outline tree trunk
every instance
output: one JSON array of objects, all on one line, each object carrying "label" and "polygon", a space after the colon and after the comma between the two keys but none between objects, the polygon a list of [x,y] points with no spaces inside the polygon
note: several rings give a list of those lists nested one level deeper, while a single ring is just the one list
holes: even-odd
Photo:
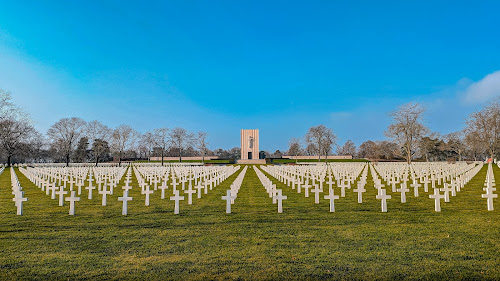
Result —
[{"label": "tree trunk", "polygon": [[183,162],[182,161],[182,150],[180,147],[179,152],[179,163]]},{"label": "tree trunk", "polygon": [[204,164],[204,157],[205,153],[203,150],[202,155],[202,164]]},{"label": "tree trunk", "polygon": [[95,158],[96,158],[95,161],[95,166],[97,167],[98,166],[99,158],[99,153],[96,153]]},{"label": "tree trunk", "polygon": [[66,167],[69,167],[69,161],[70,157],[69,152],[66,156]]},{"label": "tree trunk", "polygon": [[410,164],[411,164],[411,146],[409,149],[408,147],[406,148],[407,156],[406,154],[407,158],[407,163]]},{"label": "tree trunk", "polygon": [[164,165],[164,150],[162,147],[161,158],[161,163],[163,167]]},{"label": "tree trunk", "polygon": [[8,156],[7,163],[8,166],[11,166],[11,159],[12,155],[9,154]]},{"label": "tree trunk", "polygon": [[121,167],[121,162],[122,154],[120,151],[119,156],[119,167]]}]

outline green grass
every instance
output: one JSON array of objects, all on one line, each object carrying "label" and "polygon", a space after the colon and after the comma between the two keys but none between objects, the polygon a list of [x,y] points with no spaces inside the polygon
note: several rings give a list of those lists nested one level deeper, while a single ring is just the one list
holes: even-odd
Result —
[{"label": "green grass", "polygon": [[[363,204],[358,204],[356,194],[351,191],[346,192],[346,197],[336,201],[336,213],[328,213],[328,202],[322,199],[319,205],[314,204],[314,197],[306,198],[287,187],[277,184],[289,198],[283,204],[283,213],[279,215],[253,170],[249,168],[231,213],[225,214],[225,202],[220,198],[240,171],[201,199],[193,198],[193,205],[188,206],[186,201],[181,202],[181,215],[173,215],[173,201],[161,200],[159,190],[151,197],[151,206],[147,207],[134,179],[131,195],[135,198],[129,204],[129,216],[121,216],[121,202],[116,201],[121,192],[108,197],[108,207],[101,207],[101,196],[94,193],[94,199],[89,201],[83,193],[81,202],[77,202],[75,216],[68,216],[68,206],[60,207],[18,172],[18,176],[29,200],[25,205],[24,216],[17,216],[10,189],[10,176],[8,168],[0,177],[0,280],[38,279],[137,280],[192,279],[196,280],[219,279],[274,280],[309,279],[391,280],[412,279],[441,280],[500,280],[500,202],[495,200],[497,211],[486,211],[486,201],[480,197],[486,171],[486,165],[467,187],[448,203],[442,203],[442,213],[435,213],[433,202],[422,190],[419,198],[407,193],[407,203],[401,204],[396,193],[388,203],[388,213],[380,213],[380,201],[374,198],[376,193],[372,182],[368,182]],[[500,180],[500,170],[494,167],[495,177]]]}]

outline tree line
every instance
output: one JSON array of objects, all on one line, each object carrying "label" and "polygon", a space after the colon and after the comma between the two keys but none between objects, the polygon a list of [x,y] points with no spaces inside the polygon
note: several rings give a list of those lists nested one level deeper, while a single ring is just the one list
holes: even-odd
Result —
[{"label": "tree line", "polygon": [[[28,114],[13,103],[11,93],[0,89],[0,157],[9,165],[13,162],[64,162],[68,165],[72,162],[91,162],[96,164],[100,162],[114,160],[121,164],[122,160],[148,159],[155,156],[160,157],[163,165],[163,158],[169,156],[179,157],[179,162],[185,156],[217,156],[222,159],[240,159],[240,147],[227,150],[221,148],[213,150],[208,149],[208,136],[206,132],[192,133],[183,128],[158,128],[142,134],[128,125],[121,125],[115,128],[111,128],[96,120],[88,122],[78,117],[62,118],[52,125],[45,135],[36,130]],[[431,161],[458,160],[481,160],[487,157],[495,158],[500,153],[500,99],[495,99],[478,111],[471,114],[466,121],[462,130],[443,135],[437,132],[432,132],[425,124],[426,109],[420,104],[411,102],[398,107],[388,115],[393,120],[385,132],[387,140],[374,141],[368,140],[357,146],[349,139],[342,145],[337,145],[338,139],[333,130],[323,125],[312,126],[303,137],[290,139],[288,150],[284,152],[277,150],[273,153],[261,150],[259,158],[279,158],[286,154],[292,156],[304,155],[309,156],[317,156],[319,161],[331,154],[350,155],[356,158],[363,158],[385,160],[403,160],[409,163],[413,160]]]},{"label": "tree line", "polygon": [[303,138],[291,138],[287,154],[292,156],[301,155],[316,155],[320,161],[322,155],[328,155],[335,147],[337,155],[351,155],[356,158],[363,158],[379,160],[403,160],[409,163],[413,160],[429,161],[472,160],[482,160],[488,157],[494,158],[500,155],[500,99],[495,99],[478,111],[470,114],[464,125],[463,129],[443,135],[438,132],[432,132],[425,124],[426,109],[421,104],[412,102],[400,106],[388,115],[393,120],[384,133],[389,140],[374,141],[370,140],[365,141],[357,148],[353,141],[348,140],[341,146],[336,143],[337,138],[332,130],[322,125],[311,127]]},{"label": "tree line", "polygon": [[65,162],[67,166],[71,162],[91,162],[97,164],[104,161],[116,160],[121,164],[122,160],[148,159],[155,156],[160,157],[163,165],[164,157],[175,156],[181,161],[183,156],[201,156],[203,161],[205,156],[216,156],[227,159],[235,159],[240,156],[240,148],[233,148],[229,150],[217,149],[213,151],[208,148],[208,133],[200,131],[194,134],[183,128],[178,127],[170,129],[166,128],[158,128],[142,134],[128,125],[121,125],[115,128],[111,128],[97,120],[88,122],[78,117],[62,118],[52,125],[44,135],[36,130],[28,114],[20,108],[12,103],[12,97],[11,93],[0,89],[0,155],[9,166],[15,159],[15,162]]}]

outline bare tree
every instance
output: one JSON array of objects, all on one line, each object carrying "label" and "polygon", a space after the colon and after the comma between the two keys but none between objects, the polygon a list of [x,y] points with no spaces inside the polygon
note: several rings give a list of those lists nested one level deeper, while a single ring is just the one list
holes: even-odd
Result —
[{"label": "bare tree", "polygon": [[482,141],[479,134],[477,131],[471,130],[466,129],[465,132],[466,132],[465,139],[466,147],[469,153],[476,162],[477,158],[481,155],[483,155],[485,151],[485,147],[483,145],[483,139]]},{"label": "bare tree", "polygon": [[332,131],[332,130],[328,128],[323,125],[318,125],[309,129],[305,137],[306,141],[309,145],[313,145],[316,147],[318,156],[318,161],[321,161],[321,155],[325,155],[325,162],[327,159],[328,153],[331,151],[332,145],[336,144],[337,137]]},{"label": "bare tree", "polygon": [[353,141],[349,140],[342,146],[337,149],[337,154],[340,155],[350,155],[354,157],[355,157],[356,153],[356,147]]},{"label": "bare tree", "polygon": [[365,158],[374,159],[378,158],[378,153],[379,155],[378,149],[379,151],[378,145],[374,142],[369,140],[364,142],[359,146],[359,157],[361,158]]},{"label": "bare tree", "polygon": [[29,153],[31,157],[31,159],[35,162],[41,162],[45,155],[44,155],[47,150],[48,145],[48,141],[46,139],[44,135],[37,131],[34,131],[28,140],[30,150]]},{"label": "bare tree", "polygon": [[61,151],[64,155],[66,163],[66,166],[69,166],[70,158],[71,153],[75,148],[83,132],[84,127],[86,123],[81,118],[73,117],[71,118],[63,118],[61,119],[50,127],[47,133],[48,137],[54,142],[58,142],[62,151]]},{"label": "bare tree", "polygon": [[94,157],[98,158],[96,159],[95,160],[96,166],[98,165],[99,159],[103,161],[109,157],[110,150],[108,142],[104,140],[97,138],[99,139],[95,139],[92,145],[92,149],[91,149],[94,153]]},{"label": "bare tree", "polygon": [[467,123],[468,129],[467,127],[468,132],[474,132],[478,137],[478,141],[480,141],[484,147],[486,147],[490,157],[494,158],[497,149],[500,143],[500,104],[498,99],[492,102],[487,106],[481,110],[477,112],[472,113],[469,117]]},{"label": "bare tree", "polygon": [[428,131],[427,127],[423,123],[423,117],[426,109],[418,103],[411,102],[400,106],[389,115],[393,118],[393,122],[385,133],[386,136],[392,138],[402,149],[402,157],[406,158],[407,163],[411,163],[412,158],[417,150],[417,146],[421,137],[425,135]]},{"label": "bare tree", "polygon": [[375,142],[378,148],[379,155],[383,157],[388,160],[390,159],[394,159],[395,157],[395,151],[400,150],[400,147],[396,144],[392,142],[386,141],[377,141],[379,142]]},{"label": "bare tree", "polygon": [[147,132],[143,134],[142,134],[139,139],[139,150],[143,150],[147,153],[148,161],[150,160],[151,156],[155,143],[154,136],[152,132]]},{"label": "bare tree", "polygon": [[463,131],[459,131],[448,134],[445,137],[447,141],[447,147],[449,150],[458,154],[458,161],[462,161],[462,156],[466,149],[465,138],[465,132]]},{"label": "bare tree", "polygon": [[112,136],[112,148],[114,152],[119,158],[119,166],[121,166],[121,163],[124,152],[132,148],[135,142],[138,137],[139,133],[129,126],[127,125],[120,125],[113,131]]},{"label": "bare tree", "polygon": [[205,132],[201,131],[199,132],[198,133],[196,139],[196,145],[200,152],[202,156],[202,163],[204,163],[204,159],[206,152],[208,143],[206,139],[207,139],[208,134]]},{"label": "bare tree", "polygon": [[11,93],[0,89],[0,146],[7,157],[7,164],[10,166],[12,158],[15,154],[19,153],[29,147],[27,144],[30,138],[36,131],[33,126],[28,114],[11,102],[12,97]]},{"label": "bare tree", "polygon": [[0,145],[6,154],[7,156],[7,165],[10,166],[12,157],[26,147],[26,140],[30,138],[30,135],[36,131],[33,127],[29,122],[22,120],[0,120]]},{"label": "bare tree", "polygon": [[296,164],[298,160],[297,157],[301,149],[300,139],[296,138],[291,138],[289,144],[289,148],[287,154],[291,156],[295,156]]},{"label": "bare tree", "polygon": [[12,102],[12,94],[9,92],[2,89],[0,89],[0,120],[9,119],[9,120],[13,118],[14,116],[19,118],[20,117],[28,117],[19,107],[15,106]]},{"label": "bare tree", "polygon": [[88,161],[90,152],[88,148],[89,144],[88,138],[84,136],[85,137],[81,137],[73,154],[72,158],[74,162],[81,163],[85,163]]},{"label": "bare tree", "polygon": [[190,146],[192,142],[193,138],[193,135],[183,128],[178,127],[171,130],[169,135],[173,146],[178,149],[179,153],[179,162],[182,162],[182,154],[183,150]]},{"label": "bare tree", "polygon": [[152,138],[154,145],[160,148],[161,159],[162,167],[164,164],[164,155],[168,147],[170,142],[169,139],[169,129],[165,128],[154,129],[152,136]]},{"label": "bare tree", "polygon": [[[97,167],[99,161],[102,157],[109,149],[105,144],[109,142],[111,138],[112,130],[107,126],[96,120],[89,122],[86,126],[85,132],[88,137],[89,144],[91,148],[92,146],[91,153]],[[95,146],[93,143],[97,141],[98,142]]]}]

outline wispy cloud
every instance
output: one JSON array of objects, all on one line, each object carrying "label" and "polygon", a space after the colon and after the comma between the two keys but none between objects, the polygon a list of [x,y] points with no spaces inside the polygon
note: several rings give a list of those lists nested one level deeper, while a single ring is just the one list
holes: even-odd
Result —
[{"label": "wispy cloud", "polygon": [[495,97],[500,96],[500,71],[496,71],[486,76],[480,80],[476,82],[471,84],[465,91],[463,97],[463,102],[470,104],[475,104],[485,102]]},{"label": "wispy cloud", "polygon": [[340,111],[342,112],[334,112],[330,113],[330,115],[331,119],[335,121],[336,120],[346,120],[351,118],[353,114],[350,112]]}]

